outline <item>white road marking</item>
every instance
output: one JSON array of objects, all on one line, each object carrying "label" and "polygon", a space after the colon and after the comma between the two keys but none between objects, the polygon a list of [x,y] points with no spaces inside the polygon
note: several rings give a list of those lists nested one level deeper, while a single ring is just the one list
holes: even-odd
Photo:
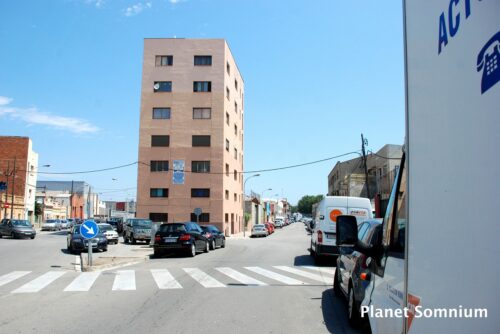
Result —
[{"label": "white road marking", "polygon": [[203,286],[207,288],[227,287],[225,285],[213,278],[197,268],[183,268],[184,271]]},{"label": "white road marking", "polygon": [[75,266],[74,264],[75,271],[80,272],[81,272],[81,258],[78,254],[76,257],[75,255]]},{"label": "white road marking", "polygon": [[284,266],[275,266],[273,267],[293,274],[311,279],[327,284],[333,283],[333,275],[330,279],[327,277],[315,274],[301,270],[295,268]]},{"label": "white road marking", "polygon": [[136,290],[135,274],[135,270],[120,270],[122,271],[117,271],[116,274],[112,289],[114,291],[121,291]]},{"label": "white road marking", "polygon": [[32,271],[14,271],[10,273],[0,276],[0,286],[2,286],[11,282],[26,275],[30,273]]},{"label": "white road marking", "polygon": [[274,272],[258,267],[245,267],[246,269],[272,279],[283,283],[289,285],[305,285],[307,284],[303,282]]},{"label": "white road marking", "polygon": [[64,290],[65,291],[88,291],[92,286],[100,274],[99,272],[83,272],[70,283]]},{"label": "white road marking", "polygon": [[181,289],[182,287],[174,278],[167,269],[151,269],[151,273],[159,289]]},{"label": "white road marking", "polygon": [[318,271],[324,274],[333,275],[335,274],[335,268],[322,267],[308,266],[302,266],[302,268],[305,268],[313,270]]},{"label": "white road marking", "polygon": [[219,270],[218,271],[243,284],[251,286],[265,286],[269,284],[267,284],[251,277],[241,273],[233,269],[226,267],[220,267],[215,269]]},{"label": "white road marking", "polygon": [[57,279],[66,273],[63,271],[50,271],[29,282],[17,289],[11,292],[14,293],[32,293],[37,292],[44,288]]}]

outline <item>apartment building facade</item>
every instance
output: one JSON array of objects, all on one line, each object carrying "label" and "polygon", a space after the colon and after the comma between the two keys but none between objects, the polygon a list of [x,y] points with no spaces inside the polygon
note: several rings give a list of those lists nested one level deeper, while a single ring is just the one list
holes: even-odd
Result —
[{"label": "apartment building facade", "polygon": [[[243,227],[243,185],[244,131],[243,127],[244,111],[244,82],[226,41],[221,39],[144,39],[144,50],[140,119],[138,179],[136,217],[167,223],[199,220],[200,223],[215,225],[227,234],[239,233]],[[202,212],[199,217],[194,214],[197,207]]]}]

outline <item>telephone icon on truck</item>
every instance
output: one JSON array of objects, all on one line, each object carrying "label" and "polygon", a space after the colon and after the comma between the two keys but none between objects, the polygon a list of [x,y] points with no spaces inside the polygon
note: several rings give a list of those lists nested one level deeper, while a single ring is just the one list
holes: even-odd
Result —
[{"label": "telephone icon on truck", "polygon": [[481,50],[478,55],[477,62],[477,71],[483,70],[483,74],[481,84],[481,93],[483,94],[489,89],[495,85],[500,79],[500,68],[499,64],[500,60],[500,30],[489,40]]}]

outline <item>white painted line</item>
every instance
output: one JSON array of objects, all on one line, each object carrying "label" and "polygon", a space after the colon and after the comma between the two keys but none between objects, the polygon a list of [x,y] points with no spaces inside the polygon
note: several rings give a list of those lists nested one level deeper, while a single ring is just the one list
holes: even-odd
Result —
[{"label": "white painted line", "polygon": [[32,271],[16,271],[0,276],[0,286],[2,286],[11,282],[26,275],[30,273]]},{"label": "white painted line", "polygon": [[208,275],[197,268],[183,268],[184,271],[203,286],[207,288],[227,287],[225,285]]},{"label": "white painted line", "polygon": [[333,276],[331,276],[330,280],[329,278],[324,276],[315,274],[301,270],[295,268],[284,266],[274,266],[274,269],[275,268],[300,276],[304,277],[321,282],[325,284],[333,284]]},{"label": "white painted line", "polygon": [[151,269],[151,272],[154,279],[159,289],[181,289],[182,287],[174,278],[167,269]]},{"label": "white painted line", "polygon": [[306,266],[301,266],[302,268],[306,268],[312,270],[318,271],[324,274],[330,275],[334,275],[335,273],[335,268],[328,267],[324,267]]},{"label": "white painted line", "polygon": [[114,291],[123,291],[136,290],[135,275],[135,271],[133,270],[124,270],[120,271],[117,271],[116,274],[112,289]]},{"label": "white painted line", "polygon": [[66,273],[63,271],[50,271],[29,282],[17,289],[11,292],[14,293],[33,293],[37,292],[41,290],[57,279]]},{"label": "white painted line", "polygon": [[274,272],[258,267],[245,267],[246,269],[272,279],[283,283],[289,285],[305,285],[307,284],[303,282]]},{"label": "white painted line", "polygon": [[81,258],[78,254],[76,257],[75,255],[75,266],[74,264],[75,271],[80,272],[81,272]]},{"label": "white painted line", "polygon": [[85,272],[83,273],[82,273],[71,282],[64,290],[65,291],[88,291],[92,286],[100,274],[99,272]]},{"label": "white painted line", "polygon": [[226,267],[220,267],[215,269],[219,270],[218,271],[243,284],[251,286],[265,286],[269,284],[267,284],[251,277],[237,271],[233,269]]}]

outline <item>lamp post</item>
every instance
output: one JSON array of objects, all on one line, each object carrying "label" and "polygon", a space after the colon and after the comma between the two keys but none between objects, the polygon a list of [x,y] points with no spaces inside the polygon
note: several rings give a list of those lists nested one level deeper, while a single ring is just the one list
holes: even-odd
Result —
[{"label": "lamp post", "polygon": [[245,197],[246,199],[245,190],[246,182],[250,179],[254,177],[258,177],[261,175],[259,174],[255,174],[246,178],[243,185],[243,199],[242,203],[243,209],[243,236],[245,237],[246,226],[245,217]]}]

